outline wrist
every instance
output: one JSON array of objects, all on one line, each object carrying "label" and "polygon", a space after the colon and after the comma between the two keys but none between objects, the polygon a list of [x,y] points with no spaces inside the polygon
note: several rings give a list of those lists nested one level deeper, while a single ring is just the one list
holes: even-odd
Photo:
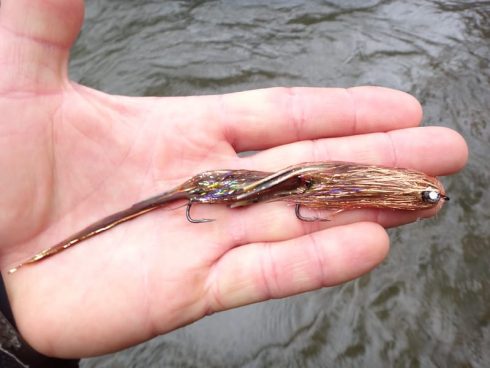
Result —
[{"label": "wrist", "polygon": [[73,368],[78,367],[78,360],[71,360],[52,358],[46,356],[39,353],[29,346],[20,335],[16,328],[15,320],[11,309],[2,276],[0,275],[0,366],[7,368],[18,368],[29,367],[34,368],[38,367],[69,368]]}]

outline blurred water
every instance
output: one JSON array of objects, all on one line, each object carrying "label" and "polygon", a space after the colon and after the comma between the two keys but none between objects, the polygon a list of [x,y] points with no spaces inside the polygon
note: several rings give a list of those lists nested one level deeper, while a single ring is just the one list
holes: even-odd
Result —
[{"label": "blurred water", "polygon": [[184,95],[211,94],[273,86],[347,86],[373,84],[401,89],[417,96],[424,106],[426,125],[442,125],[454,128],[465,136],[471,149],[469,165],[462,173],[444,180],[452,199],[438,217],[391,231],[392,250],[387,260],[367,276],[339,287],[241,308],[209,317],[197,323],[120,353],[82,361],[82,367],[320,367],[384,366],[407,367],[490,367],[490,197],[488,191],[490,179],[490,129],[488,122],[490,111],[490,2],[436,1],[297,1],[273,1],[266,5],[259,1],[141,1],[93,0],[87,2],[86,19],[82,33],[73,51],[70,75],[80,83],[112,93],[131,95]]}]

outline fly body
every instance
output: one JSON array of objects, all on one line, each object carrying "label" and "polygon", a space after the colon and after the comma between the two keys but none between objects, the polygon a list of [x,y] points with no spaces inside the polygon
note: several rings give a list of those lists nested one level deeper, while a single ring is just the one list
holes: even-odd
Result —
[{"label": "fly body", "polygon": [[90,225],[57,244],[38,253],[10,270],[12,274],[22,266],[42,260],[125,222],[140,216],[177,200],[187,200],[186,219],[193,223],[201,223],[213,221],[212,219],[194,219],[190,214],[191,207],[194,203],[215,204],[226,204],[231,208],[269,201],[286,201],[296,205],[295,213],[299,220],[314,221],[323,219],[303,217],[300,213],[300,207],[323,208],[338,211],[360,208],[373,208],[414,211],[435,207],[442,200],[449,200],[439,179],[414,170],[343,162],[314,162],[294,165],[273,173],[269,172],[242,170],[221,170],[207,171],[196,175],[174,189],[137,203],[128,208],[110,215]]}]

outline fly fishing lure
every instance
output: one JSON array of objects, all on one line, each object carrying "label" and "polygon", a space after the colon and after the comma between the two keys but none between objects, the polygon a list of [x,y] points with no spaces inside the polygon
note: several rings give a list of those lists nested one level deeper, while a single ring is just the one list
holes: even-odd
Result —
[{"label": "fly fishing lure", "polygon": [[108,216],[92,224],[57,244],[36,254],[10,270],[9,273],[13,273],[23,266],[41,261],[68,248],[125,222],[177,200],[187,200],[186,213],[187,220],[192,223],[206,223],[214,219],[193,219],[190,214],[191,206],[196,203],[215,204],[227,204],[232,208],[250,205],[256,203],[270,201],[284,201],[295,204],[295,213],[298,219],[305,221],[315,221],[327,219],[303,216],[300,212],[301,206],[312,208],[333,210],[338,212],[350,209],[373,208],[414,211],[435,207],[441,200],[449,200],[439,180],[415,170],[342,162],[318,162],[298,164],[273,173],[247,170],[224,170],[208,171],[198,174],[174,189],[137,203],[126,209]]}]

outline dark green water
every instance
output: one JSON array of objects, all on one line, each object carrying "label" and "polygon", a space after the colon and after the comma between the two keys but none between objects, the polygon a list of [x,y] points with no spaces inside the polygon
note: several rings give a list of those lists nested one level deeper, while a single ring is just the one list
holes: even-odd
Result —
[{"label": "dark green water", "polygon": [[258,1],[140,1],[88,0],[84,28],[73,52],[70,75],[81,83],[110,93],[133,95],[182,95],[213,94],[272,86],[347,86],[372,84],[396,88],[412,93],[423,103],[425,113],[424,124],[448,126],[460,132],[467,140],[471,151],[469,164],[462,173],[443,180],[453,199],[436,218],[391,231],[392,249],[386,261],[370,274],[351,283],[290,298],[263,303],[211,316],[199,322],[120,353],[82,361],[82,367],[381,367],[490,367],[490,125],[490,2],[436,1],[334,1],[326,2],[274,1],[267,6]]}]

